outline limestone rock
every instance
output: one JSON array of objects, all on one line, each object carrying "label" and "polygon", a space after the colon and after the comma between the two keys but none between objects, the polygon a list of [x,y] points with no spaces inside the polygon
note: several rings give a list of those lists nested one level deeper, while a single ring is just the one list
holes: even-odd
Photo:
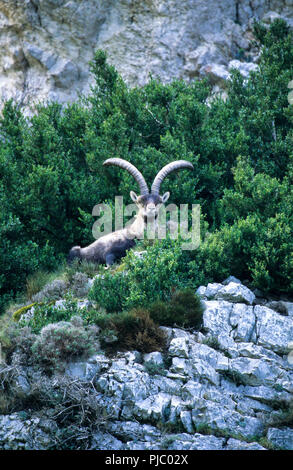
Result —
[{"label": "limestone rock", "polygon": [[289,352],[289,345],[293,337],[293,318],[280,315],[274,311],[264,306],[255,306],[254,310],[256,317],[256,326],[257,344],[274,351],[277,353],[285,354]]},{"label": "limestone rock", "polygon": [[282,429],[273,428],[269,428],[268,431],[267,436],[268,440],[278,448],[286,450],[293,450],[293,429],[291,428],[286,428],[286,427]]},{"label": "limestone rock", "polygon": [[160,420],[161,421],[165,421],[168,414],[168,410],[170,406],[171,402],[171,395],[164,393],[160,393],[150,397],[140,402],[136,402],[133,411],[136,418],[142,421],[156,421]]},{"label": "limestone rock", "polygon": [[273,386],[276,381],[283,373],[285,378],[285,372],[283,371],[276,365],[271,361],[266,361],[262,359],[253,359],[245,357],[231,359],[229,363],[229,370],[233,373],[237,373],[243,382],[243,383],[254,386],[262,385],[266,385]]},{"label": "limestone rock", "polygon": [[249,62],[242,62],[238,60],[233,60],[229,62],[228,66],[228,70],[230,71],[233,69],[237,69],[241,74],[243,76],[246,78],[248,78],[251,72],[257,71],[258,69],[258,65],[252,62],[248,63]]},{"label": "limestone rock", "polygon": [[162,366],[164,365],[164,360],[162,354],[159,352],[151,352],[153,353],[145,354],[144,357],[144,363],[146,364],[150,363]]},{"label": "limestone rock", "polygon": [[249,443],[237,440],[238,439],[230,438],[227,443],[225,450],[267,450],[259,444],[257,443]]},{"label": "limestone rock", "polygon": [[262,435],[263,431],[263,426],[260,420],[256,418],[245,416],[224,406],[219,407],[219,404],[202,400],[192,409],[192,417],[195,428],[199,430],[205,428],[216,431],[235,433],[246,437],[253,436]]},{"label": "limestone rock", "polygon": [[[12,413],[14,414],[0,416],[0,449],[5,450],[44,450],[54,443],[54,433],[49,434],[43,431],[40,425],[41,423],[40,419],[36,417],[30,417],[30,420],[23,417],[21,413]],[[56,431],[57,426],[55,422],[51,420],[52,429]]]},{"label": "limestone rock", "polygon": [[255,295],[247,287],[237,283],[231,282],[225,286],[218,291],[215,297],[217,299],[221,299],[233,302],[242,302],[251,305],[255,299]]},{"label": "limestone rock", "polygon": [[110,434],[101,432],[97,432],[93,434],[92,439],[92,443],[91,450],[121,450],[125,449],[125,447],[123,443]]},{"label": "limestone rock", "polygon": [[173,340],[172,338],[169,348],[169,354],[172,356],[184,358],[188,358],[188,344],[185,338],[174,338]]}]

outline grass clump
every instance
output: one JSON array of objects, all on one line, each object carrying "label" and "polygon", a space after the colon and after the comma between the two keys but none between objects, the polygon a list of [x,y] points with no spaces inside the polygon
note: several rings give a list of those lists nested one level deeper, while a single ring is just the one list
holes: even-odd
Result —
[{"label": "grass clump", "polygon": [[166,337],[164,332],[154,322],[151,318],[148,311],[141,309],[134,309],[128,312],[123,312],[119,314],[101,314],[96,317],[95,322],[101,329],[103,333],[101,340],[102,346],[113,351],[118,350],[123,351],[136,350],[145,353],[162,350],[166,347]]},{"label": "grass clump", "polygon": [[204,309],[201,302],[200,298],[194,293],[192,289],[184,289],[174,293],[169,302],[156,301],[149,308],[151,318],[157,323],[163,326],[173,326],[190,327],[200,329],[202,322]]},{"label": "grass clump", "polygon": [[64,269],[64,274],[67,280],[71,283],[74,278],[75,273],[82,273],[87,275],[87,277],[92,278],[97,274],[103,270],[102,266],[97,264],[97,263],[90,262],[86,260],[81,260],[75,259],[71,264],[67,264]]},{"label": "grass clump", "polygon": [[162,364],[157,364],[153,362],[146,362],[144,366],[147,373],[152,376],[158,375],[165,376],[167,375],[167,372],[165,368]]}]

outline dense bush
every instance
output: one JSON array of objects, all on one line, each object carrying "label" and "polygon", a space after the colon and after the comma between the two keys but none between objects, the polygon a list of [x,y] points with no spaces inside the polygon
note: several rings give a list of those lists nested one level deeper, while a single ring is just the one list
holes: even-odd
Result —
[{"label": "dense bush", "polygon": [[185,257],[181,249],[179,242],[167,239],[162,241],[157,240],[147,249],[145,254],[141,257],[136,256],[131,250],[124,259],[124,267],[125,271],[113,273],[108,272],[96,278],[89,294],[89,298],[94,300],[109,312],[117,312],[122,310],[140,306],[147,306],[155,300],[167,300],[175,289],[188,283],[186,272]]},{"label": "dense bush", "polygon": [[129,285],[128,276],[123,272],[119,273],[104,272],[106,273],[96,278],[94,282],[93,286],[89,293],[88,298],[97,301],[101,307],[103,307],[108,312],[118,312],[123,310],[129,290]]},{"label": "dense bush", "polygon": [[[255,27],[256,40],[262,48],[259,71],[246,80],[235,70],[227,92],[227,99],[211,98],[211,88],[206,80],[195,80],[189,84],[179,80],[165,85],[153,78],[143,87],[129,88],[113,67],[108,65],[103,51],[97,52],[91,66],[95,81],[91,94],[80,102],[63,107],[55,103],[39,107],[34,117],[26,118],[10,100],[5,105],[0,122],[1,145],[0,150],[0,292],[2,304],[24,287],[26,276],[39,269],[48,270],[55,266],[73,245],[84,245],[93,241],[91,230],[94,220],[91,213],[94,204],[105,201],[113,203],[115,195],[123,195],[127,204],[130,189],[138,190],[136,184],[127,172],[114,168],[102,167],[105,158],[118,157],[127,159],[139,168],[150,183],[162,166],[174,159],[187,159],[195,165],[194,173],[184,171],[171,175],[163,182],[162,191],[169,189],[173,203],[200,203],[204,220],[208,222],[210,235],[196,252],[189,253],[192,264],[188,267],[188,256],[184,257],[186,268],[195,283],[221,279],[229,274],[239,275],[253,281],[256,286],[270,290],[292,291],[292,203],[293,107],[288,104],[288,83],[293,79],[293,48],[292,35],[283,20],[277,20],[268,28],[258,23]],[[154,289],[167,282],[155,268],[153,287],[136,270],[134,287],[129,296],[129,305],[137,305],[137,299],[153,297]],[[173,282],[172,259],[165,259],[168,267],[163,276],[170,275],[169,290]]]}]

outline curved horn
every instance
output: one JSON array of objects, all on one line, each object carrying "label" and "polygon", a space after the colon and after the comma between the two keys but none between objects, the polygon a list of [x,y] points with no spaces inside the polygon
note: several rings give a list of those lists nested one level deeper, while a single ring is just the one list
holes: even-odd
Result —
[{"label": "curved horn", "polygon": [[165,178],[169,173],[179,169],[183,169],[186,168],[190,169],[194,169],[193,165],[189,162],[184,160],[177,160],[179,161],[174,161],[168,164],[161,169],[155,178],[151,188],[151,193],[154,194],[159,195],[160,187],[161,184]]},{"label": "curved horn", "polygon": [[126,170],[134,177],[137,182],[139,186],[141,195],[145,195],[150,193],[149,192],[148,187],[144,178],[140,171],[133,165],[127,161],[123,159],[117,158],[111,158],[106,160],[103,164],[105,166],[109,165],[113,165],[117,166]]}]

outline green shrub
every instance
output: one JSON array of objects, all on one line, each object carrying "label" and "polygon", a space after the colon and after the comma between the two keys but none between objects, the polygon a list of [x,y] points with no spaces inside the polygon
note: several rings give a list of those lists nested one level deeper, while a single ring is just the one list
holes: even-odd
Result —
[{"label": "green shrub", "polygon": [[77,315],[82,316],[82,309],[78,309],[77,305],[77,301],[73,299],[69,296],[67,296],[64,303],[61,307],[55,307],[55,302],[43,303],[36,304],[33,306],[34,310],[33,314],[29,320],[20,320],[20,325],[25,325],[30,327],[34,333],[39,333],[43,327],[47,325],[52,323],[56,323],[62,321],[69,321],[72,317]]},{"label": "green shrub", "polygon": [[179,242],[169,240],[157,241],[148,247],[143,257],[138,257],[130,250],[124,259],[125,271],[109,271],[95,279],[93,286],[89,294],[89,298],[95,301],[108,312],[116,312],[135,307],[144,307],[158,299],[166,300],[178,286],[187,284],[186,272],[187,262],[181,249]]},{"label": "green shrub", "polygon": [[158,301],[150,305],[149,310],[151,318],[160,325],[165,326],[173,326],[190,327],[200,329],[202,322],[203,313],[204,309],[200,299],[191,289],[185,289],[174,293],[171,299],[167,302]]},{"label": "green shrub", "polygon": [[148,362],[144,364],[144,367],[147,373],[152,376],[158,375],[165,376],[167,375],[167,371],[165,367],[161,364],[157,364],[153,362]]},{"label": "green shrub", "polygon": [[95,279],[94,283],[89,293],[89,298],[96,301],[101,307],[106,309],[107,312],[117,312],[123,310],[129,290],[129,284],[128,275],[122,272],[118,273],[112,273],[107,271],[105,274],[101,275]]}]

